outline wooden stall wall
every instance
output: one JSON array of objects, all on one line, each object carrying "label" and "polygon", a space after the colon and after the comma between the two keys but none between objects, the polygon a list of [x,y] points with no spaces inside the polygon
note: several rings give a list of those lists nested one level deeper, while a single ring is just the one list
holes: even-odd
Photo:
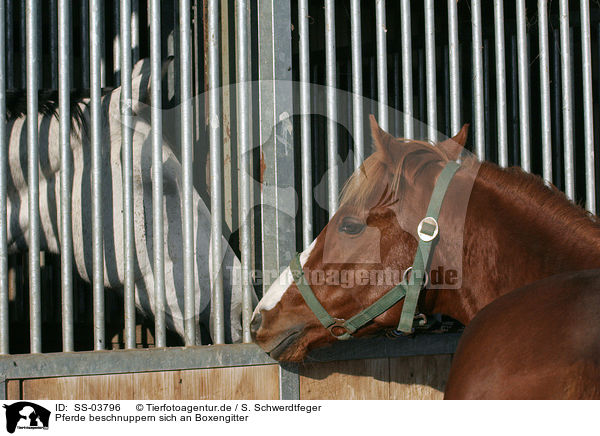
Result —
[{"label": "wooden stall wall", "polygon": [[[145,399],[164,400],[268,400],[279,399],[279,366],[275,364],[265,365],[140,373],[17,380],[9,380],[7,388],[7,399],[13,400],[68,399],[105,400]],[[357,399],[441,399],[451,363],[451,355],[432,355],[314,363],[308,363],[299,365],[300,383],[300,400]]]}]

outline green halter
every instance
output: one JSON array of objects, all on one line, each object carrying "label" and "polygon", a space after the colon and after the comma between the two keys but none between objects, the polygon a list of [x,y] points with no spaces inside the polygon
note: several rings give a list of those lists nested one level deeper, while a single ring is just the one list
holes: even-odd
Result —
[{"label": "green halter", "polygon": [[[434,247],[439,233],[438,220],[441,207],[448,187],[454,175],[460,166],[457,162],[452,161],[447,163],[445,167],[439,176],[432,194],[425,218],[419,224],[417,230],[419,242],[413,265],[405,272],[403,280],[374,303],[356,315],[347,320],[332,317],[321,304],[314,294],[311,287],[307,282],[301,265],[299,252],[295,255],[290,264],[290,269],[295,282],[305,301],[324,327],[329,330],[331,334],[341,340],[349,339],[357,330],[390,308],[404,297],[404,304],[397,330],[406,333],[412,332],[413,322],[420,291],[427,285],[427,273],[429,269]],[[333,329],[337,327],[343,329],[343,333],[337,334]],[[411,273],[409,281],[406,276],[409,269]]]}]

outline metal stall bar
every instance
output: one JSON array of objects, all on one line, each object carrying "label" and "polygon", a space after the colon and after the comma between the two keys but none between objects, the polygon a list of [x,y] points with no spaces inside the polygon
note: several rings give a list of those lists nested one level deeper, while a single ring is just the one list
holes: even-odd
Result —
[{"label": "metal stall bar", "polygon": [[530,128],[529,123],[530,119],[529,106],[529,70],[528,47],[526,28],[526,9],[525,0],[517,0],[516,6],[517,24],[517,40],[518,62],[519,92],[519,114],[521,167],[526,171],[531,171],[530,146]]},{"label": "metal stall bar", "polygon": [[260,109],[258,122],[260,149],[265,164],[262,187],[260,195],[262,222],[261,226],[262,246],[263,292],[267,290],[270,285],[288,265],[296,250],[295,195],[288,195],[295,189],[294,144],[294,127],[289,115],[293,113],[292,58],[291,21],[291,0],[258,0],[258,14],[259,100],[258,105]]},{"label": "metal stall bar", "polygon": [[[6,10],[4,1],[0,1],[0,354],[9,354],[9,320],[8,269],[7,232],[7,171],[8,151],[6,121],[6,87],[7,83],[6,76],[6,47],[5,30]],[[8,44],[13,44],[10,40]]]},{"label": "metal stall bar", "polygon": [[[221,237],[222,233],[222,224],[223,196],[221,181],[223,177],[223,172],[221,167],[222,157],[221,126],[220,128],[221,108],[219,94],[220,61],[219,46],[219,2],[215,0],[209,0],[207,7],[208,36],[207,34],[208,92],[210,167],[211,213],[211,245],[212,255],[210,259],[213,278],[211,299],[222,294],[222,273],[221,269],[222,253]],[[215,319],[215,326],[223,322],[224,315],[222,304],[216,306],[213,301],[214,312],[212,316],[221,320]],[[215,331],[213,339],[215,343],[224,343],[223,329],[214,329]],[[193,345],[192,337],[187,338],[187,327],[186,330],[186,344]]]},{"label": "metal stall bar", "polygon": [[327,103],[326,102],[327,117],[327,149],[328,171],[328,195],[329,217],[331,218],[335,213],[338,207],[338,195],[339,191],[337,161],[336,163],[338,142],[337,127],[336,68],[335,26],[335,0],[325,0],[325,36]]},{"label": "metal stall bar", "polygon": [[581,0],[580,5],[581,27],[582,55],[583,92],[584,112],[584,130],[585,152],[585,169],[586,191],[586,209],[594,214],[596,210],[595,187],[594,160],[593,96],[592,85],[592,61],[591,56],[590,33],[589,0]]},{"label": "metal stall bar", "polygon": [[[195,314],[194,264],[195,260],[193,218],[193,195],[194,191],[193,178],[193,133],[192,76],[191,22],[190,18],[191,10],[190,0],[179,0],[180,63],[181,123],[182,175],[183,217],[184,292],[185,298],[185,336],[190,338],[189,344],[195,344],[197,339],[195,333],[197,322]],[[216,329],[220,332],[213,335],[220,341],[224,335],[224,329],[222,319],[217,316],[223,308],[222,281],[219,288],[215,286],[213,295],[211,295],[213,307],[218,306],[219,310],[215,312],[214,322]],[[222,233],[216,235],[220,238]]]},{"label": "metal stall bar", "polygon": [[435,34],[435,26],[434,5],[433,0],[425,0],[425,35],[426,57],[427,115],[427,136],[430,141],[437,142],[437,125],[436,72],[436,57]]},{"label": "metal stall bar", "polygon": [[248,0],[237,0],[236,5],[236,69],[238,81],[237,99],[239,152],[240,160],[240,216],[240,235],[242,274],[242,327],[243,343],[251,343],[250,323],[252,314],[252,288],[250,271],[252,258],[251,205],[251,193],[250,189],[251,173],[250,158],[252,154],[252,146],[251,141],[252,135],[250,113],[251,108],[250,97],[250,83],[249,22],[250,6]]},{"label": "metal stall bar", "polygon": [[166,342],[165,305],[164,256],[163,192],[162,143],[162,96],[161,69],[162,65],[161,52],[161,2],[157,0],[152,0],[149,5],[150,9],[150,42],[151,76],[151,114],[152,136],[152,204],[153,226],[153,252],[155,313],[155,342],[157,347],[164,347]]},{"label": "metal stall bar", "polygon": [[542,155],[543,177],[548,183],[552,183],[552,143],[551,120],[550,97],[549,57],[548,34],[547,0],[538,0],[538,17],[539,39],[540,77],[541,115],[541,125]]},{"label": "metal stall bar", "polygon": [[352,81],[353,103],[352,102],[353,116],[354,156],[354,168],[358,169],[362,163],[365,155],[364,148],[363,115],[362,63],[361,20],[360,0],[351,0],[351,47],[352,69]]},{"label": "metal stall bar", "polygon": [[71,65],[70,59],[71,53],[71,3],[67,0],[59,0],[58,7],[58,67],[59,101],[59,134],[61,165],[60,175],[61,235],[60,247],[61,255],[62,332],[63,352],[74,351],[73,306],[73,276],[72,272],[73,254],[73,248],[71,198],[72,188],[73,166],[70,138],[70,99],[71,79],[70,75]]},{"label": "metal stall bar", "polygon": [[101,350],[105,348],[105,321],[104,296],[103,237],[102,200],[102,125],[101,102],[101,48],[101,9],[104,3],[99,0],[90,0],[90,91],[91,99],[90,103],[91,113],[92,195],[92,262],[93,268],[92,275],[94,318],[94,350]]},{"label": "metal stall bar", "polygon": [[376,0],[376,40],[377,62],[377,75],[378,97],[378,122],[382,129],[389,131],[388,114],[388,97],[387,68],[386,19],[386,7],[385,0]]},{"label": "metal stall bar", "polygon": [[410,0],[401,0],[401,34],[402,68],[403,96],[404,128],[402,136],[405,138],[414,138],[413,108],[413,94],[412,71],[412,46],[411,35]]},{"label": "metal stall bar", "polygon": [[508,132],[507,117],[506,86],[505,57],[504,24],[503,0],[494,0],[494,18],[495,40],[496,79],[497,120],[498,148],[498,162],[501,167],[508,167],[508,140],[507,136]]},{"label": "metal stall bar", "polygon": [[300,85],[300,102],[301,122],[300,126],[301,148],[302,188],[302,224],[303,246],[304,249],[308,248],[313,239],[312,214],[312,173],[311,150],[311,142],[310,87],[310,61],[308,19],[308,4],[307,0],[298,0],[299,45],[299,63]]},{"label": "metal stall bar", "polygon": [[574,200],[575,193],[574,170],[574,143],[573,130],[572,87],[571,56],[569,19],[568,0],[561,0],[559,5],[560,15],[560,39],[561,61],[562,91],[563,138],[564,155],[565,193],[569,199]]},{"label": "metal stall bar", "polygon": [[122,168],[123,192],[124,278],[124,339],[125,347],[129,349],[136,347],[135,329],[136,325],[135,310],[135,250],[133,184],[133,146],[132,111],[132,84],[131,19],[131,0],[122,0],[120,4],[120,17],[121,49],[122,53],[120,70],[121,80],[121,99],[120,103],[121,113]]},{"label": "metal stall bar", "polygon": [[26,88],[27,84],[27,74],[26,51],[26,32],[23,30],[26,29],[26,0],[19,0],[19,6],[18,10],[19,14],[18,17],[19,23],[18,27],[19,31],[18,50],[20,65],[20,80],[17,88]]},{"label": "metal stall bar", "polygon": [[480,160],[485,160],[486,156],[485,149],[484,118],[484,96],[483,81],[484,77],[483,60],[483,45],[482,36],[481,7],[480,0],[472,0],[471,4],[472,24],[472,60],[473,98],[474,107],[473,110],[475,151]]},{"label": "metal stall bar", "polygon": [[38,110],[38,67],[39,59],[38,34],[39,30],[38,21],[38,12],[39,3],[35,0],[27,0],[26,9],[26,41],[27,85],[27,139],[28,161],[28,174],[29,244],[29,281],[30,303],[30,349],[32,353],[41,353],[41,307],[40,274],[40,246],[39,197],[39,165]]},{"label": "metal stall bar", "polygon": [[451,119],[450,126],[452,135],[458,133],[461,127],[461,113],[460,80],[460,59],[458,33],[458,23],[457,2],[454,0],[448,0],[448,15],[449,65],[450,95],[450,111]]}]

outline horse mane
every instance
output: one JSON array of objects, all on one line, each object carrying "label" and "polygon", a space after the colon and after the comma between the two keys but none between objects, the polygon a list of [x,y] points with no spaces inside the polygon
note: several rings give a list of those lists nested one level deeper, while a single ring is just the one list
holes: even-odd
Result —
[{"label": "horse mane", "polygon": [[[376,204],[380,205],[381,201],[388,203],[399,200],[404,187],[402,175],[411,156],[419,156],[421,160],[417,173],[423,170],[428,164],[440,162],[444,163],[450,160],[446,153],[435,144],[429,142],[396,138],[394,146],[400,147],[407,143],[417,144],[423,146],[407,153],[404,158],[399,161],[395,167],[391,168],[380,159],[375,152],[364,161],[360,168],[351,175],[342,188],[340,195],[340,204],[358,210],[363,210]],[[382,190],[382,183],[386,184]]]},{"label": "horse mane", "polygon": [[[71,90],[70,97],[71,128],[79,127],[87,131],[87,123],[85,117],[85,107],[87,107],[87,101],[89,98],[89,89]],[[6,122],[14,121],[27,115],[27,94],[26,90],[8,90],[6,94]],[[38,90],[38,114],[45,116],[50,116],[59,119],[59,96],[57,90]],[[113,90],[106,90],[103,94],[104,96]]]},{"label": "horse mane", "polygon": [[540,176],[529,173],[518,167],[501,168],[491,162],[483,162],[479,171],[478,178],[484,181],[488,181],[490,186],[498,192],[502,192],[516,203],[521,202],[529,208],[537,211],[536,215],[542,217],[546,220],[568,227],[570,234],[582,230],[589,231],[590,225],[597,227],[600,237],[600,227],[596,216],[585,209],[581,205],[569,200],[565,194],[553,185],[547,185]]}]

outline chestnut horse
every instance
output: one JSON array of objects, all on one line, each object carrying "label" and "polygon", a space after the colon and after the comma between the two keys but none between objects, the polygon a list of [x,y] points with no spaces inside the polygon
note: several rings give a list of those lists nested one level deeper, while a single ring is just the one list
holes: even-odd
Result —
[{"label": "chestnut horse", "polygon": [[[600,227],[590,215],[572,203],[561,192],[546,186],[540,178],[516,169],[502,169],[491,163],[479,163],[473,158],[465,158],[447,188],[439,216],[439,239],[461,242],[440,244],[435,253],[438,265],[454,265],[460,261],[458,286],[434,289],[425,287],[418,298],[419,311],[426,314],[440,313],[450,316],[466,325],[487,305],[498,299],[498,314],[507,312],[503,300],[524,298],[528,305],[510,331],[516,338],[522,335],[519,327],[540,321],[545,316],[541,311],[553,305],[548,317],[561,317],[556,330],[540,327],[541,334],[523,342],[530,350],[538,342],[556,343],[555,336],[567,333],[572,355],[573,347],[588,347],[585,341],[575,341],[577,337],[594,336],[598,344],[599,311],[577,318],[581,308],[573,304],[565,313],[561,312],[563,298],[581,288],[577,278],[556,282],[556,293],[561,295],[560,305],[549,296],[549,303],[536,307],[535,295],[551,288],[539,281],[538,289],[510,292],[556,274],[600,268]],[[371,116],[371,127],[375,151],[351,178],[344,189],[338,210],[318,237],[299,257],[299,264],[306,277],[319,272],[325,277],[339,277],[339,271],[361,273],[366,269],[380,271],[406,271],[413,261],[419,243],[414,235],[420,220],[424,217],[438,178],[448,163],[457,159],[466,140],[467,126],[456,136],[435,146],[420,142],[396,139],[381,129]],[[342,332],[336,330],[337,324],[328,330],[308,305],[295,280],[299,277],[287,268],[266,294],[253,313],[252,330],[256,342],[275,359],[286,361],[301,361],[310,350],[333,343]],[[309,285],[315,298],[332,319],[348,319],[370,306],[390,291],[390,284],[358,279],[350,287],[342,280],[320,280]],[[401,316],[405,300],[401,299],[350,334],[355,337],[371,335],[383,330],[395,329]],[[468,327],[465,337],[467,351],[457,350],[457,362],[469,358],[482,339],[467,341],[470,336],[486,335],[487,327],[474,331]],[[579,356],[588,358],[583,365],[600,372],[600,353],[598,347],[583,348]],[[598,304],[596,286],[591,286],[582,291],[587,295],[584,304]],[[466,374],[454,371],[448,386],[459,384]],[[500,329],[502,324],[492,312],[488,322]],[[504,348],[505,362],[517,363],[518,357],[514,358]],[[501,330],[495,330],[488,341],[498,344],[495,334],[501,334]],[[569,324],[564,317],[580,319],[580,324]],[[519,345],[507,350],[519,355]],[[576,363],[562,370],[578,370]],[[544,345],[540,350],[540,359],[545,350],[552,348]],[[573,388],[574,396],[585,395]],[[524,292],[534,297],[518,297]],[[468,204],[462,200],[467,192]]]}]

